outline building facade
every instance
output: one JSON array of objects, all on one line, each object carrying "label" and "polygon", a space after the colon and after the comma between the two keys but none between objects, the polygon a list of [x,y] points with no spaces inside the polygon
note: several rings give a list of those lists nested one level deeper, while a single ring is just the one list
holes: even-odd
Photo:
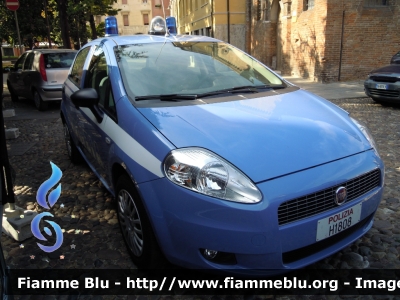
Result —
[{"label": "building facade", "polygon": [[400,50],[400,2],[393,0],[355,0],[349,1],[335,0],[247,0],[248,7],[247,11],[249,20],[247,29],[250,33],[246,42],[246,48],[248,52],[270,67],[281,70],[283,75],[295,75],[323,82],[365,79],[367,75],[372,69],[388,64],[392,56]]},{"label": "building facade", "polygon": [[152,14],[153,18],[157,16],[166,17],[170,16],[171,15],[170,6],[170,0],[152,0],[152,6],[151,4],[152,10]]},{"label": "building facade", "polygon": [[[152,13],[152,2],[157,0],[118,0],[112,7],[120,10],[116,16],[117,19],[119,35],[128,35],[143,34],[147,34],[149,29],[149,24],[153,16]],[[104,22],[105,16],[96,16],[96,24],[99,24],[100,22]]]},{"label": "building facade", "polygon": [[245,1],[241,0],[171,0],[171,15],[175,16],[177,20],[178,34],[183,34],[202,35],[214,37],[228,42],[239,48],[244,50],[245,44],[245,16]]}]

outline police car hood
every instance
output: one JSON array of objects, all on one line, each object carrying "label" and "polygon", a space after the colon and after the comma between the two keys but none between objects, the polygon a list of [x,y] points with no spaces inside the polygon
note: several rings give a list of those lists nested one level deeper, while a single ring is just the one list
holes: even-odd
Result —
[{"label": "police car hood", "polygon": [[334,161],[372,148],[363,135],[353,123],[346,112],[329,102],[304,90],[277,95],[261,97],[256,94],[234,96],[242,100],[221,99],[225,102],[215,102],[210,104],[144,108],[138,108],[142,113],[164,136],[178,148],[189,147],[201,147],[212,151],[230,162],[251,178],[254,182],[258,182]]}]

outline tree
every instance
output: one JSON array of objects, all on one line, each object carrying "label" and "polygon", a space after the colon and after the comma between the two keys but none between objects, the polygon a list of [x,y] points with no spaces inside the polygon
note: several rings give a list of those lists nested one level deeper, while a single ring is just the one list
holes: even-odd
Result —
[{"label": "tree", "polygon": [[93,2],[93,6],[91,6],[90,5],[91,9],[89,13],[89,20],[90,26],[92,33],[92,39],[96,39],[97,37],[97,32],[94,20],[94,15],[107,15],[112,16],[117,14],[119,10],[112,7],[113,3],[117,3],[117,0],[92,0]]},{"label": "tree", "polygon": [[[48,39],[48,28],[50,28],[50,37],[53,42],[62,43],[64,48],[72,48],[71,41],[71,36],[75,45],[81,45],[86,43],[89,36],[93,39],[97,38],[97,31],[94,19],[94,15],[116,15],[118,11],[111,6],[118,1],[116,0],[20,0],[20,7],[17,12],[21,37],[25,46],[32,47],[32,40],[34,36],[40,40]],[[0,5],[0,38],[15,44],[17,40],[17,34],[15,22],[14,12],[8,10],[4,5]],[[87,28],[87,21],[90,25],[90,36]],[[46,17],[46,10],[44,6],[47,2],[47,20]]]},{"label": "tree", "polygon": [[68,6],[67,5],[67,1],[69,0],[58,0],[57,3],[58,10],[59,16],[61,33],[61,37],[63,42],[63,47],[66,48],[71,49],[70,35],[69,31],[69,27],[67,11]]},{"label": "tree", "polygon": [[62,38],[64,45],[68,45],[67,47],[71,46],[69,42],[71,36],[74,41],[74,45],[78,48],[82,45],[86,43],[89,37],[89,34],[87,30],[86,22],[89,22],[91,31],[91,39],[97,39],[97,32],[94,20],[94,15],[116,15],[118,11],[111,6],[118,1],[116,0],[57,0],[59,15]]},{"label": "tree", "polygon": [[[72,5],[69,12],[72,15],[74,15],[76,20],[83,20],[88,21],[90,26],[91,32],[91,39],[97,39],[97,33],[94,16],[97,15],[103,16],[106,15],[116,15],[120,9],[115,9],[111,6],[118,1],[116,0],[70,0],[70,3],[73,3],[73,7]],[[85,31],[81,31],[82,35]],[[79,24],[80,22],[75,23]],[[81,28],[81,26],[78,27]]]},{"label": "tree", "polygon": [[[41,40],[47,35],[46,22],[42,16],[43,8],[43,0],[20,0],[20,6],[17,11],[17,15],[22,43],[27,46],[32,47],[32,38],[36,37]],[[9,42],[16,44],[18,42],[15,18],[15,13],[7,9],[5,5],[0,5],[0,38]]]}]

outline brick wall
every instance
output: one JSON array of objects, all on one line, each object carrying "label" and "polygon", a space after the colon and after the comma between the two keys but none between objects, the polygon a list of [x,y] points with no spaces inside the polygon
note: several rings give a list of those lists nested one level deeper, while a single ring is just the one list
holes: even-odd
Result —
[{"label": "brick wall", "polygon": [[[313,9],[304,11],[303,0],[283,0],[278,13],[280,25],[270,12],[269,21],[257,20],[257,0],[252,0],[251,17],[251,34],[250,53],[268,66],[272,66],[273,57],[279,57],[279,49],[282,49],[281,61],[278,65],[283,74],[292,74],[318,81],[326,82],[342,80],[364,79],[372,69],[388,64],[392,55],[400,50],[400,2],[396,0],[389,0],[389,6],[371,7],[365,7],[366,0],[315,0],[315,5]],[[288,2],[291,6],[290,14],[285,9]],[[269,0],[269,8],[274,4],[278,0]],[[280,28],[280,39],[276,32]],[[342,36],[342,22],[343,24],[343,39]]]},{"label": "brick wall", "polygon": [[315,0],[315,4],[314,8],[304,11],[303,1],[292,1],[292,15],[290,19],[292,28],[291,34],[288,38],[288,42],[290,45],[287,54],[291,56],[289,69],[291,73],[302,77],[317,80],[324,69],[326,52],[325,46],[327,30],[327,4],[326,0]]},{"label": "brick wall", "polygon": [[[338,80],[339,76],[339,65],[340,67],[340,80],[365,79],[368,73],[375,68],[389,64],[391,57],[400,50],[400,3],[395,0],[389,0],[389,5],[385,7],[378,7],[372,8],[364,7],[364,0],[355,0],[350,2],[344,1],[344,6],[338,5],[339,0],[329,0],[327,28],[329,28],[330,38],[327,37],[326,49],[330,51],[328,58],[330,63],[326,66],[324,75],[329,80]],[[342,58],[340,62],[340,43],[341,21],[344,9],[344,16]],[[335,18],[340,18],[340,21],[336,21]],[[334,36],[339,36],[336,40]]]},{"label": "brick wall", "polygon": [[272,58],[276,56],[277,46],[277,24],[276,20],[273,20],[268,16],[267,20],[263,19],[257,20],[257,0],[252,0],[251,11],[251,16],[250,49],[250,54],[252,55],[263,63],[269,66],[272,66]]}]

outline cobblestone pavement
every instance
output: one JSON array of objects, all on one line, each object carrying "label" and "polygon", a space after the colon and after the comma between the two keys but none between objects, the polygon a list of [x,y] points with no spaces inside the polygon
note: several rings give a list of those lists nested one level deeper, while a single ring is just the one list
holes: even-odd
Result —
[{"label": "cobblestone pavement", "polygon": [[[52,253],[45,253],[37,247],[35,238],[31,238],[23,242],[24,248],[20,248],[21,243],[17,242],[3,234],[1,239],[7,263],[11,268],[107,268],[135,268],[125,247],[118,225],[115,202],[86,164],[74,165],[68,159],[63,137],[61,118],[57,117],[51,119],[17,120],[5,119],[6,128],[18,127],[22,134],[16,139],[7,141],[8,146],[23,143],[30,143],[34,145],[22,155],[10,156],[10,162],[16,173],[15,191],[18,206],[32,210],[43,211],[36,203],[36,192],[41,183],[49,178],[51,171],[49,160],[58,165],[63,172],[61,196],[51,211],[55,216],[55,220],[64,230],[64,242],[61,248]],[[366,122],[374,137],[386,167],[384,196],[375,218],[374,226],[365,236],[338,253],[311,266],[317,268],[339,269],[364,268],[390,268],[400,269],[399,253],[400,245],[400,107],[379,105],[367,98],[333,100],[333,102],[351,113],[353,117]],[[24,101],[12,103],[9,98],[4,99],[5,108],[31,105]],[[77,248],[71,249],[70,244],[75,244]],[[65,259],[60,259],[60,255],[64,255]],[[31,259],[32,254],[35,258]]]}]

